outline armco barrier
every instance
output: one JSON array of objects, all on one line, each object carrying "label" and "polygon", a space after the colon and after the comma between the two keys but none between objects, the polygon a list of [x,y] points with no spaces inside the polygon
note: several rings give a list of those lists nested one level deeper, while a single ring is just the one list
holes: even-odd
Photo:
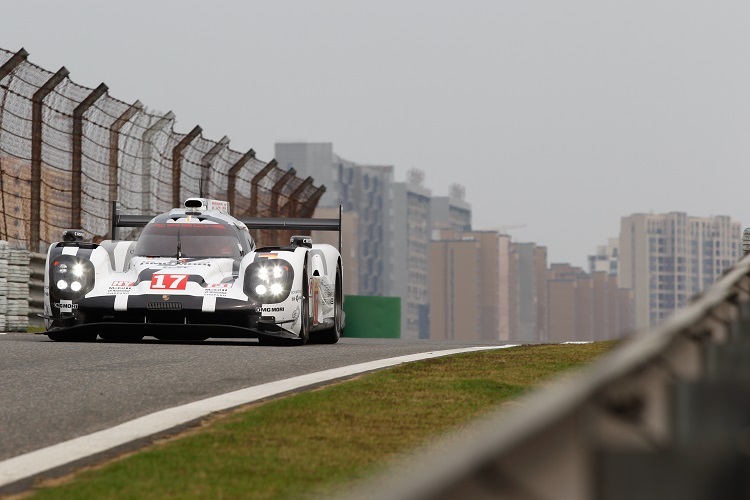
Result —
[{"label": "armco barrier", "polygon": [[43,313],[44,303],[44,274],[46,255],[41,253],[31,253],[30,265],[29,296],[29,326],[34,327],[40,327],[44,325],[43,320],[37,315]]},{"label": "armco barrier", "polygon": [[400,299],[395,297],[362,296],[346,295],[344,303],[344,310],[346,314],[346,324],[344,332],[344,337],[373,338],[400,338],[400,313]]},{"label": "armco barrier", "polygon": [[495,414],[405,460],[348,497],[375,499],[410,499],[497,498],[547,500],[557,499],[721,499],[750,498],[750,295],[750,257],[743,258],[708,291],[661,326],[632,337],[585,371],[565,378],[524,400],[516,411]]}]

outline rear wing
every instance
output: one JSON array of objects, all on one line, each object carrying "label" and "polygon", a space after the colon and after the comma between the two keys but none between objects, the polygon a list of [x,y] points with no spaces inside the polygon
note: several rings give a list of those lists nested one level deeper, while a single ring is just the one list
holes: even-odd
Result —
[{"label": "rear wing", "polygon": [[[237,218],[250,229],[292,230],[309,231],[337,231],[339,235],[339,252],[341,252],[342,244],[342,206],[339,205],[339,218]],[[117,208],[117,202],[112,202],[111,211],[111,222],[110,229],[111,239],[116,240],[119,227],[144,227],[157,215],[133,215],[121,214]]]}]

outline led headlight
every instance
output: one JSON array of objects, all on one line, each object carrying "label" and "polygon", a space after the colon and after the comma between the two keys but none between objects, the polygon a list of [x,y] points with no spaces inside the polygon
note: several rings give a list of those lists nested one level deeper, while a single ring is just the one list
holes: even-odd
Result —
[{"label": "led headlight", "polygon": [[70,255],[60,255],[51,262],[49,273],[50,271],[51,294],[58,299],[71,300],[80,299],[94,287],[95,270],[93,264],[89,261]]},{"label": "led headlight", "polygon": [[294,271],[290,263],[281,259],[268,259],[251,264],[247,269],[245,277],[244,287],[245,293],[249,295],[255,301],[261,303],[277,303],[285,301],[289,295],[294,278]]}]

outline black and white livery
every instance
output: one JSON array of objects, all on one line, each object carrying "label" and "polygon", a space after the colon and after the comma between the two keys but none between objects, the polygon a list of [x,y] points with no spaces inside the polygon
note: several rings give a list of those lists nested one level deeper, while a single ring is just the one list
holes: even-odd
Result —
[{"label": "black and white livery", "polygon": [[339,249],[327,244],[314,244],[309,236],[293,236],[289,246],[257,248],[249,229],[324,230],[341,231],[341,219],[238,219],[230,216],[228,202],[191,197],[184,206],[154,217],[118,215],[114,210],[112,233],[116,239],[117,227],[145,226],[137,241],[106,240],[99,243],[84,242],[81,230],[65,230],[64,241],[51,245],[47,255],[44,286],[46,334],[56,341],[90,341],[99,337],[112,340],[138,340],[148,335],[167,340],[204,340],[210,337],[235,338],[257,338],[264,344],[336,343],[346,322],[343,310],[342,265]]}]

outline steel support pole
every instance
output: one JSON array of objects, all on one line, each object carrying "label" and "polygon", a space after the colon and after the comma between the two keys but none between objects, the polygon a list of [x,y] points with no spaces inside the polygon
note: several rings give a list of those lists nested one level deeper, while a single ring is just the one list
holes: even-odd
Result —
[{"label": "steel support pole", "polygon": [[255,150],[250,149],[231,167],[228,173],[227,198],[230,208],[230,210],[236,207],[235,203],[236,199],[236,178],[238,173],[249,161],[255,157]]},{"label": "steel support pole", "polygon": [[16,53],[7,61],[0,67],[0,80],[2,80],[14,71],[20,64],[26,60],[29,54],[24,48],[22,48]]},{"label": "steel support pole", "polygon": [[326,191],[326,186],[322,185],[314,192],[302,206],[298,215],[296,216],[303,218],[309,218],[313,216],[318,203],[320,199]]},{"label": "steel support pole", "polygon": [[43,133],[43,102],[46,96],[69,75],[69,71],[63,66],[32,96],[32,131],[31,192],[29,248],[35,252],[39,252],[40,247],[41,211],[41,184]]},{"label": "steel support pole", "polygon": [[280,213],[278,199],[282,189],[296,174],[296,170],[292,167],[290,170],[286,171],[278,181],[274,185],[272,189],[271,206],[271,210],[270,217],[279,217]]},{"label": "steel support pole", "polygon": [[145,131],[142,137],[143,148],[142,165],[142,181],[141,208],[144,213],[152,213],[151,200],[151,175],[152,155],[153,145],[152,141],[155,134],[166,126],[171,121],[175,118],[174,112],[170,111]]},{"label": "steel support pole", "polygon": [[109,202],[118,201],[119,171],[119,140],[121,128],[134,117],[137,113],[143,109],[143,104],[139,101],[135,101],[123,114],[118,117],[110,128],[109,143]]},{"label": "steel support pole", "polygon": [[203,158],[201,163],[202,167],[201,180],[201,189],[200,196],[202,197],[210,195],[206,195],[208,182],[210,174],[211,165],[214,159],[218,154],[222,150],[228,146],[230,139],[225,135],[220,141],[215,144]]},{"label": "steel support pole", "polygon": [[94,90],[74,109],[73,118],[72,151],[72,171],[71,222],[72,228],[82,228],[82,160],[83,128],[84,114],[96,101],[108,91],[108,86],[102,83]]},{"label": "steel support pole", "polygon": [[313,184],[314,180],[312,177],[308,176],[289,196],[287,202],[281,212],[287,217],[298,217],[297,213],[300,206],[299,198],[305,190]]},{"label": "steel support pole", "polygon": [[261,180],[269,174],[277,165],[276,159],[272,159],[269,163],[267,163],[263,169],[254,176],[251,182],[251,206],[249,216],[254,217],[260,217],[259,200],[259,187]]},{"label": "steel support pole", "polygon": [[172,207],[178,207],[182,205],[181,194],[181,181],[182,153],[187,146],[191,143],[201,134],[202,130],[200,126],[196,125],[173,149],[172,154]]}]

